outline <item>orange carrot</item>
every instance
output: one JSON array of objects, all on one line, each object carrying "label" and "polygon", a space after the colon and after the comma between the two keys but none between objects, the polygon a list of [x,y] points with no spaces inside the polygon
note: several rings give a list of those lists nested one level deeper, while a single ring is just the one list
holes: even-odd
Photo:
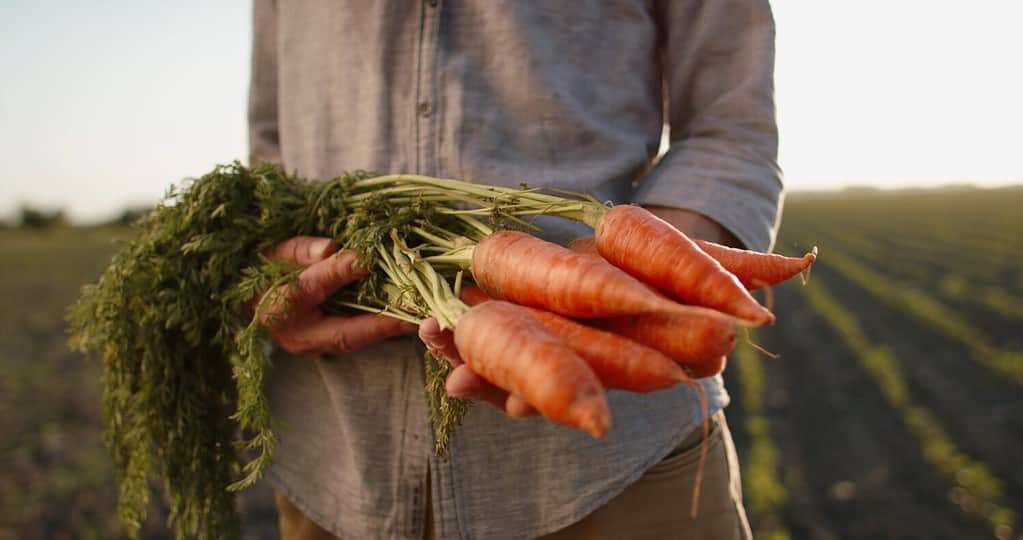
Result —
[{"label": "orange carrot", "polygon": [[724,268],[735,275],[746,288],[750,290],[774,285],[787,280],[809,269],[816,259],[817,255],[816,247],[802,257],[788,257],[776,254],[769,254],[746,250],[738,249],[706,241],[696,240],[696,244],[709,255],[721,263]]},{"label": "orange carrot", "polygon": [[[806,271],[807,275],[804,282],[808,279],[809,269],[818,256],[816,247],[802,257],[789,257],[734,248],[703,240],[694,239],[695,243],[705,252],[720,263],[726,270],[735,275],[749,291],[778,284]],[[582,237],[574,240],[568,246],[570,250],[580,253],[599,256],[595,239],[591,237]]]},{"label": "orange carrot", "polygon": [[476,306],[460,317],[454,333],[455,344],[463,360],[476,373],[493,384],[525,400],[547,418],[557,423],[583,429],[595,437],[602,437],[611,426],[611,416],[604,390],[598,378],[583,359],[545,329],[527,310],[508,302],[490,301]]},{"label": "orange carrot", "polygon": [[625,205],[611,208],[600,219],[595,230],[596,245],[601,256],[614,265],[684,302],[709,307],[730,314],[756,325],[774,323],[774,315],[758,303],[734,276],[699,248],[692,240],[668,223],[639,206]]},{"label": "orange carrot", "polygon": [[580,237],[573,240],[566,246],[573,252],[595,256],[600,256],[599,252],[596,245],[596,240],[591,235],[586,237]]},{"label": "orange carrot", "polygon": [[489,301],[494,300],[490,296],[479,287],[472,285],[463,286],[459,294],[459,298],[466,304],[471,307]]},{"label": "orange carrot", "polygon": [[736,342],[736,332],[734,326],[726,320],[682,314],[669,314],[649,313],[636,315],[588,321],[588,323],[600,328],[626,337],[634,341],[660,351],[691,370],[700,373],[707,371],[705,365],[718,363],[720,357],[727,354],[733,349]]},{"label": "orange carrot", "polygon": [[[646,392],[667,388],[688,380],[682,368],[665,354],[620,335],[587,326],[553,313],[534,308],[526,308],[549,332],[571,348],[588,363],[605,387],[637,392]],[[470,306],[491,300],[479,287],[469,286],[462,289],[461,299]]]},{"label": "orange carrot", "polygon": [[705,362],[695,365],[684,365],[683,367],[688,376],[692,379],[699,379],[712,376],[717,375],[723,372],[727,363],[727,357],[723,355],[711,361]]},{"label": "orange carrot", "polygon": [[492,298],[510,301],[521,305],[540,308],[574,318],[595,318],[649,312],[703,313],[709,316],[724,316],[707,309],[680,304],[650,290],[635,278],[601,259],[575,253],[563,247],[517,231],[498,231],[481,240],[473,250],[471,267],[474,281]]}]

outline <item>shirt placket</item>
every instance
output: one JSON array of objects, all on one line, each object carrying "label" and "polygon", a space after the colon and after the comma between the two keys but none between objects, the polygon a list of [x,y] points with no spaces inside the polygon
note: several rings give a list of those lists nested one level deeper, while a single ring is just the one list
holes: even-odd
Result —
[{"label": "shirt placket", "polygon": [[414,138],[413,143],[416,172],[420,174],[437,175],[437,151],[436,144],[439,118],[437,94],[440,17],[442,6],[442,0],[422,0],[421,19],[414,100],[412,104],[414,108],[413,114]]},{"label": "shirt placket", "polygon": [[[412,103],[412,149],[414,173],[437,175],[437,155],[435,142],[437,134],[436,93],[441,0],[423,0],[420,6],[420,32],[417,50],[415,82]],[[408,399],[403,450],[404,456],[400,482],[408,504],[406,537],[418,540],[424,538],[428,497],[429,452],[433,451],[432,438],[427,418],[422,376],[408,378],[410,384],[406,390]],[[409,369],[411,373],[422,373],[421,362]],[[417,358],[421,358],[417,349]]]}]

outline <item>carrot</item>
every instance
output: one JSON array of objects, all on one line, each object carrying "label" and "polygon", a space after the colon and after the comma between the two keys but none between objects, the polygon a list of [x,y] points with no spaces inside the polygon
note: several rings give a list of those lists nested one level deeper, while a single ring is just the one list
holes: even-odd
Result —
[{"label": "carrot", "polygon": [[702,250],[690,239],[671,225],[639,206],[624,205],[611,208],[601,217],[595,229],[596,245],[601,256],[609,262],[641,280],[686,303],[709,307],[735,316],[755,325],[774,323],[774,315],[755,300],[736,278]]},{"label": "carrot", "polygon": [[485,302],[493,300],[490,296],[479,287],[472,285],[465,285],[461,290],[458,297],[466,304],[469,306],[475,306]]},{"label": "carrot", "polygon": [[567,246],[570,250],[577,253],[590,255],[599,257],[600,255],[596,245],[596,240],[591,235],[586,237],[580,237],[573,240]]},{"label": "carrot", "polygon": [[746,250],[738,249],[706,241],[696,240],[696,244],[706,253],[722,264],[725,269],[734,274],[747,289],[752,290],[763,287],[768,287],[785,281],[804,271],[808,271],[811,265],[815,262],[817,255],[816,247],[802,257],[788,257],[776,254],[769,254]]},{"label": "carrot", "polygon": [[[550,333],[560,339],[588,363],[605,387],[637,392],[647,392],[667,388],[689,380],[682,368],[664,353],[638,343],[620,335],[587,326],[553,313],[534,308],[526,308]],[[491,300],[479,287],[469,286],[462,289],[461,299],[470,306]]]},{"label": "carrot", "polygon": [[[810,266],[815,262],[817,255],[816,247],[802,257],[790,257],[734,248],[703,240],[694,239],[695,243],[706,253],[720,263],[726,270],[735,275],[749,291],[778,284],[806,271],[807,273],[803,280],[805,284],[808,279]],[[599,256],[595,239],[591,237],[581,237],[572,241],[568,246],[573,252]]]},{"label": "carrot", "polygon": [[727,364],[727,356],[722,355],[710,361],[691,366],[687,365],[683,366],[684,370],[689,377],[694,380],[714,376],[723,372]]},{"label": "carrot", "polygon": [[575,253],[559,245],[545,241],[522,232],[505,230],[493,233],[484,238],[473,248],[471,266],[474,281],[492,298],[510,301],[521,305],[540,308],[574,318],[595,318],[649,312],[703,313],[709,316],[723,316],[705,308],[683,305],[650,290],[635,278],[601,259]]},{"label": "carrot", "polygon": [[719,359],[733,349],[737,338],[734,326],[726,320],[681,314],[648,313],[636,315],[587,321],[594,326],[621,335],[639,343],[660,351],[697,374],[715,370],[712,366],[720,363]]},{"label": "carrot", "polygon": [[455,344],[463,360],[475,372],[488,381],[525,400],[547,418],[557,423],[582,429],[599,439],[611,426],[611,416],[604,391],[598,378],[583,359],[545,329],[527,310],[507,302],[492,301],[477,305],[461,316],[454,333]]},{"label": "carrot", "polygon": [[[719,262],[726,270],[735,275],[748,290],[775,285],[807,270],[807,277],[802,281],[806,282],[810,268],[815,261],[818,253],[816,247],[801,257],[791,257],[740,249],[694,238],[694,243],[710,256]],[[581,237],[572,241],[568,246],[573,252],[599,256],[595,239],[591,237]]]}]

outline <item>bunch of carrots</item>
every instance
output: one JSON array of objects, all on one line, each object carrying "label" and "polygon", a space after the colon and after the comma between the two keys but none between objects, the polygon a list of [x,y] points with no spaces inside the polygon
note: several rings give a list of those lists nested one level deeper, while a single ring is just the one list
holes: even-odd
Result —
[{"label": "bunch of carrots", "polygon": [[[749,289],[776,284],[808,270],[817,253],[798,258],[759,254],[693,241],[639,206],[610,206],[585,195],[552,190],[501,187],[422,176],[355,173],[324,182],[308,182],[272,164],[250,169],[237,164],[222,166],[171,191],[165,201],[136,224],[138,238],[123,245],[103,274],[68,311],[73,346],[103,358],[106,437],[119,479],[121,519],[133,534],[146,515],[151,476],[159,476],[172,504],[172,524],[179,534],[218,538],[239,536],[232,492],[258,481],[271,460],[278,440],[263,387],[271,368],[263,308],[282,298],[264,291],[286,291],[303,269],[286,267],[260,255],[268,248],[295,235],[325,236],[358,253],[359,264],[373,271],[320,306],[328,313],[368,311],[418,324],[429,317],[452,332],[461,357],[472,370],[553,421],[600,437],[611,428],[606,389],[648,392],[718,373],[736,340],[736,328],[771,324],[775,317],[749,294]],[[467,407],[443,391],[448,364],[426,355],[426,391],[439,454]],[[586,224],[594,230],[594,238],[564,247],[537,238],[530,217],[553,216]]]},{"label": "bunch of carrots", "polygon": [[466,249],[464,265],[477,285],[460,287],[459,296],[466,305],[453,323],[455,344],[464,362],[484,379],[510,392],[509,400],[523,400],[553,422],[585,430],[599,438],[611,428],[611,414],[605,396],[606,388],[646,393],[720,373],[736,341],[736,327],[751,327],[774,323],[774,315],[750,294],[750,290],[779,283],[808,271],[816,257],[816,249],[799,258],[752,252],[691,239],[642,207],[627,205],[607,209],[596,224],[594,236],[576,240],[566,248],[520,231],[498,230]]}]

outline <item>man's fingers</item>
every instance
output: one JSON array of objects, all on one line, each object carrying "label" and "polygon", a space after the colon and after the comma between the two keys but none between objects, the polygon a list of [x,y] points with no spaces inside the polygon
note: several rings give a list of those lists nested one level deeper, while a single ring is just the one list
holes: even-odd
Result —
[{"label": "man's fingers", "polygon": [[328,238],[307,236],[297,236],[277,244],[269,249],[266,254],[269,258],[299,266],[310,266],[325,259],[337,251],[338,245],[332,240]]},{"label": "man's fingers", "polygon": [[340,288],[368,274],[368,269],[355,266],[356,255],[354,251],[346,250],[315,263],[310,266],[300,274],[298,282],[298,301],[304,304],[318,305],[323,303]]},{"label": "man's fingers", "polygon": [[453,370],[446,381],[445,390],[452,396],[484,401],[498,409],[505,411],[509,416],[518,418],[534,415],[538,412],[520,397],[512,395],[487,381],[474,372],[467,365],[460,365]]},{"label": "man's fingers", "polygon": [[301,354],[345,353],[354,351],[386,338],[407,334],[415,330],[416,325],[382,315],[366,314],[344,317],[328,316],[290,329],[286,338],[290,343],[286,344],[288,349]]},{"label": "man's fingers", "polygon": [[531,416],[537,414],[536,409],[521,398],[516,395],[509,395],[504,405],[504,408],[508,416],[518,418]]},{"label": "man's fingers", "polygon": [[455,368],[449,375],[446,381],[445,388],[450,396],[484,401],[499,409],[504,410],[504,406],[508,393],[493,385],[478,375],[464,364]]},{"label": "man's fingers", "polygon": [[442,330],[437,320],[431,317],[423,321],[419,326],[418,334],[421,340],[426,346],[428,350],[436,356],[441,356],[447,359],[452,365],[457,367],[462,364],[461,360],[454,342],[454,337],[452,332],[448,330]]}]

